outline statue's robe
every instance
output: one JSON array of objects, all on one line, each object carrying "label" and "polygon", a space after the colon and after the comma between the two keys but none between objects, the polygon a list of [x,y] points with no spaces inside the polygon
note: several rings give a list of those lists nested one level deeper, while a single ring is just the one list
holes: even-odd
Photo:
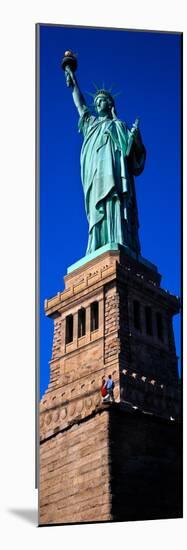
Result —
[{"label": "statue's robe", "polygon": [[136,145],[126,124],[117,119],[99,119],[90,114],[86,108],[79,121],[79,131],[82,131],[84,139],[81,151],[81,175],[84,193],[86,213],[89,225],[89,234],[87,254],[108,243],[117,243],[128,246],[137,253],[141,252],[138,234],[138,215],[133,175],[139,175],[144,167],[146,153],[139,134],[139,146]]}]

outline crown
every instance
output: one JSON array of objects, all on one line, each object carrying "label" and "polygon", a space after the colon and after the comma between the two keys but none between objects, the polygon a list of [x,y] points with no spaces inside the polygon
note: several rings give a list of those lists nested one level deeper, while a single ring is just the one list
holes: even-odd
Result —
[{"label": "crown", "polygon": [[95,89],[96,87],[96,93],[88,92],[87,92],[93,99],[93,104],[95,105],[98,96],[100,96],[107,97],[114,106],[114,98],[118,96],[120,93],[120,92],[113,94],[111,94],[113,86],[112,85],[108,91],[104,86],[102,88],[98,88],[98,86],[94,83],[93,82]]},{"label": "crown", "polygon": [[103,88],[101,89],[99,89],[96,93],[95,95],[94,93],[94,104],[96,101],[98,96],[100,96],[107,97],[112,103],[113,105],[114,101],[114,100],[112,96],[109,91]]}]

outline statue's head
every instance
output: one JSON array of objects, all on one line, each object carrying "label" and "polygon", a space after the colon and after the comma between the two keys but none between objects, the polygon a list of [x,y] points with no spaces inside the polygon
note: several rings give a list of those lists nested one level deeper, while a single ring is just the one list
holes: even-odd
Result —
[{"label": "statue's head", "polygon": [[115,107],[114,100],[111,94],[107,91],[103,89],[99,90],[98,90],[94,97],[94,105],[97,113],[102,116],[105,115],[110,115],[112,111],[112,107],[113,109]]}]

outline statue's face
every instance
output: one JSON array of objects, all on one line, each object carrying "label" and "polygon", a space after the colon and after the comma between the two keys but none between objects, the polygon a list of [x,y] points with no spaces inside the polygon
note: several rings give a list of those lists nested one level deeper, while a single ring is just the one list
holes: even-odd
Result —
[{"label": "statue's face", "polygon": [[102,116],[106,115],[111,112],[110,111],[111,109],[109,103],[108,98],[103,95],[98,95],[97,99],[96,100],[96,104],[95,102],[97,113]]}]

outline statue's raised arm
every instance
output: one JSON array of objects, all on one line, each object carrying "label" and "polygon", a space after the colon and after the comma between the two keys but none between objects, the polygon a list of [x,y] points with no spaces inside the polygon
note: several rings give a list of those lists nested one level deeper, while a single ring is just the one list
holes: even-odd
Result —
[{"label": "statue's raised arm", "polygon": [[80,116],[82,115],[86,107],[86,102],[80,89],[77,80],[75,76],[75,71],[77,67],[77,62],[76,55],[72,52],[69,50],[65,52],[64,57],[62,61],[62,67],[65,72],[65,74],[66,82],[67,86],[72,88],[72,94],[74,102]]}]

